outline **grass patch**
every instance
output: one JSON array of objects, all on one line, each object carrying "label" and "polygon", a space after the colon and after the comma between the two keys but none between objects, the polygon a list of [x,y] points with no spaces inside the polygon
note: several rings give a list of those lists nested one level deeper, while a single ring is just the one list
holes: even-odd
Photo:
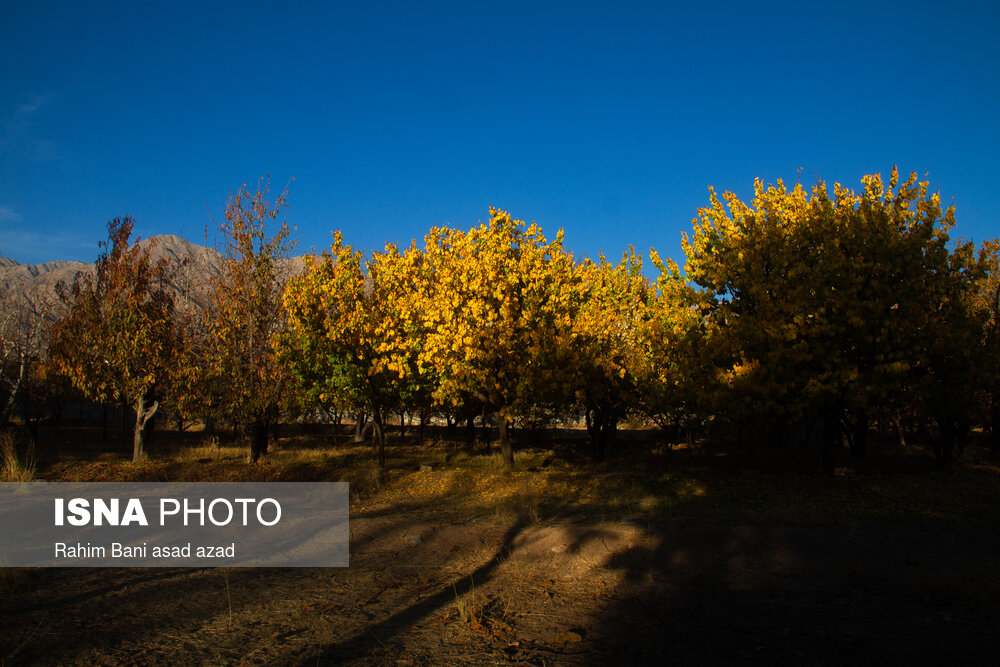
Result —
[{"label": "grass patch", "polygon": [[[499,452],[480,443],[472,450],[463,441],[440,436],[423,441],[393,435],[387,444],[388,466],[382,471],[375,464],[370,444],[354,444],[348,435],[291,433],[278,439],[262,463],[247,465],[246,448],[197,436],[171,442],[167,432],[149,448],[153,459],[132,465],[125,452],[95,451],[92,443],[47,457],[38,474],[52,481],[343,481],[351,484],[352,517],[404,514],[447,522],[496,524],[518,519],[532,524],[582,524],[598,522],[652,523],[665,522],[789,525],[853,524],[874,521],[1000,521],[1000,504],[995,502],[1000,485],[1000,467],[986,449],[944,473],[931,470],[933,461],[915,448],[880,452],[877,466],[858,472],[843,467],[836,476],[822,476],[808,463],[795,468],[795,456],[804,460],[812,453],[786,449],[743,451],[695,447],[671,453],[651,451],[641,432],[631,444],[627,433],[606,462],[589,462],[579,439],[547,438],[541,448],[521,440],[516,453],[516,470],[505,470]],[[16,475],[30,476],[34,466],[17,454],[9,433],[3,443]]]},{"label": "grass patch", "polygon": [[24,449],[23,453],[19,453],[16,438],[13,432],[6,430],[0,432],[0,481],[7,482],[29,482],[35,480],[37,465],[33,445],[29,443]]}]

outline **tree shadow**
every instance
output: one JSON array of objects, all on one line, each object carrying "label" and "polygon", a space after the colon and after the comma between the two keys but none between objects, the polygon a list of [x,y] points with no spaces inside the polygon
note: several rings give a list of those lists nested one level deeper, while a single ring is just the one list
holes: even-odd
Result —
[{"label": "tree shadow", "polygon": [[926,530],[873,525],[862,527],[768,526],[661,527],[650,542],[612,556],[606,567],[624,577],[614,599],[598,613],[589,641],[595,665],[612,659],[630,664],[769,664],[773,665],[990,664],[995,658],[995,637],[1000,618],[993,601],[997,586],[987,582],[1000,539],[965,527],[937,527]]},{"label": "tree shadow", "polygon": [[[448,549],[448,535],[439,541],[440,521],[427,525],[413,518],[429,509],[425,502],[376,510],[352,528],[351,551],[356,568],[233,568],[228,570],[172,568],[168,570],[83,568],[32,570],[21,585],[0,600],[0,618],[4,619],[5,634],[0,640],[0,657],[32,664],[63,664],[86,662],[86,654],[110,659],[126,650],[133,661],[183,664],[189,661],[213,664],[236,662],[256,653],[253,663],[290,665],[302,659],[285,642],[308,641],[310,655],[320,651],[363,653],[378,645],[378,640],[397,635],[489,579],[520,532],[522,522],[509,527],[483,564],[468,568],[469,554]],[[399,596],[392,592],[374,603],[393,584],[378,580],[382,569],[387,579],[399,574],[403,593],[420,599],[400,610]],[[417,556],[432,564],[416,577],[400,575],[398,559]],[[341,622],[314,634],[308,626],[333,615]],[[421,589],[425,572],[438,583],[428,594]],[[365,607],[366,601],[377,614],[395,612],[380,622]],[[427,550],[423,555],[408,550],[415,548]],[[58,634],[55,644],[48,638]]]},{"label": "tree shadow", "polygon": [[386,642],[410,630],[413,626],[435,614],[474,588],[489,582],[494,572],[504,561],[525,525],[525,521],[519,521],[508,528],[492,558],[468,574],[463,574],[459,580],[440,585],[435,592],[378,622],[367,626],[350,638],[331,646],[323,647],[318,656],[312,657],[301,663],[301,667],[310,667],[321,664],[340,664],[346,660],[368,655],[373,651],[384,646]]}]

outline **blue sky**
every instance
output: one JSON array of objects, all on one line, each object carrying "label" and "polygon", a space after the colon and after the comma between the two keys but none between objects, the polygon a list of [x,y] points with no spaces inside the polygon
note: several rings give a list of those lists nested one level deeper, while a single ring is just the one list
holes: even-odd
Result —
[{"label": "blue sky", "polygon": [[171,232],[201,243],[223,211],[227,193],[270,173],[273,191],[291,182],[288,217],[303,251],[329,246],[331,229],[342,228],[347,242],[368,249],[421,237],[435,223],[468,227],[487,217],[490,204],[537,223],[550,235],[565,228],[567,245],[578,255],[618,255],[630,244],[681,259],[680,236],[707,198],[708,185],[749,197],[754,177],[831,181],[855,185],[863,174],[899,168],[928,175],[932,188],[957,207],[958,234],[978,241],[1000,235],[997,157],[1000,153],[1000,12],[994,3],[577,3],[423,2],[235,3],[2,3],[0,20],[0,254],[26,263],[65,258],[93,261],[108,219],[131,212],[142,237]]}]

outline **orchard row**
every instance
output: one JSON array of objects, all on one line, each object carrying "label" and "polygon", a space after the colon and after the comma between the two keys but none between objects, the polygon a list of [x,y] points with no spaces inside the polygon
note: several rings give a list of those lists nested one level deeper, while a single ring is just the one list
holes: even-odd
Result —
[{"label": "orchard row", "polygon": [[186,413],[232,420],[250,427],[252,461],[266,453],[269,427],[279,418],[320,410],[371,415],[377,455],[384,465],[385,415],[395,411],[494,416],[505,463],[514,466],[508,424],[572,412],[585,417],[597,456],[602,456],[620,420],[635,412],[667,429],[693,421],[730,424],[735,431],[787,438],[793,427],[816,424],[828,473],[845,438],[856,456],[863,456],[871,425],[909,420],[932,425],[939,462],[952,460],[970,429],[980,424],[995,435],[1000,409],[997,243],[952,242],[953,213],[913,175],[901,183],[895,169],[886,184],[878,175],[864,178],[861,189],[756,184],[752,202],[713,193],[684,239],[685,269],[648,253],[659,277],[647,279],[640,256],[632,250],[618,261],[576,259],[564,248],[562,231],[553,238],[501,211],[492,209],[489,221],[468,230],[438,227],[403,250],[392,245],[365,256],[337,234],[330,250],[307,258],[303,273],[283,277],[280,260],[289,254],[284,194],[268,202],[266,185],[230,196],[221,230],[225,243],[223,269],[202,309],[183,313],[164,284],[169,269],[129,242],[132,220],[114,220],[94,278],[82,277],[62,292],[66,313],[53,328],[50,365],[93,401],[126,401],[136,409],[135,458],[141,458],[150,420],[165,397]]}]

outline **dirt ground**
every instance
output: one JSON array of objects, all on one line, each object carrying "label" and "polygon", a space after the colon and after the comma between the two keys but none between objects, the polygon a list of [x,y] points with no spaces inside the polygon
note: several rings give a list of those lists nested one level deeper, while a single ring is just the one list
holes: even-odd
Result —
[{"label": "dirt ground", "polygon": [[[465,522],[426,506],[402,512],[398,504],[373,498],[352,509],[350,567],[337,569],[44,569],[5,571],[0,602],[0,659],[3,665],[394,665],[505,664],[513,665],[704,664],[996,664],[1000,629],[1000,533],[993,515],[961,521],[923,516],[905,520],[863,515],[827,521],[780,510],[781,495],[773,496],[765,511],[706,521],[692,514],[580,522],[522,514]],[[820,478],[806,476],[804,484],[820,483]],[[811,517],[828,515],[821,506]]]}]

